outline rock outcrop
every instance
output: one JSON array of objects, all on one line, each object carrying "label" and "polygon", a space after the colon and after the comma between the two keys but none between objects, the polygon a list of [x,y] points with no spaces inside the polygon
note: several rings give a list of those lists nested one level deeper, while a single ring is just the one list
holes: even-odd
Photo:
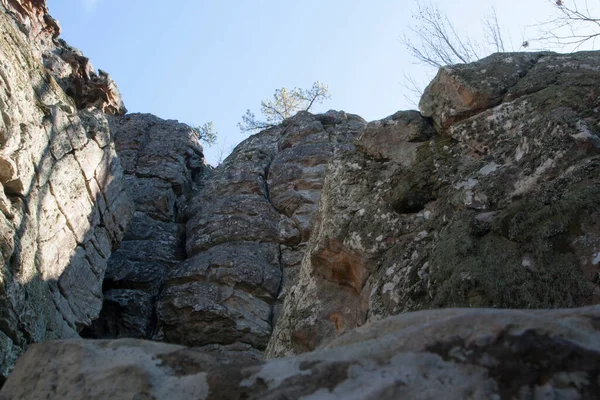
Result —
[{"label": "rock outcrop", "polygon": [[34,54],[36,59],[41,59],[46,70],[56,81],[66,94],[72,98],[78,109],[95,108],[107,114],[114,115],[123,115],[127,112],[117,86],[107,73],[101,70],[96,71],[88,59],[78,50],[70,46],[63,40],[59,38],[61,28],[57,21],[49,15],[46,0],[1,0],[5,17],[12,16],[13,23],[28,39],[23,44]]},{"label": "rock outcrop", "polygon": [[[58,38],[60,28],[42,0],[0,0],[0,244],[0,377],[7,377],[17,357],[30,347],[0,393],[3,398],[169,398],[401,398],[597,398],[600,394],[599,306],[576,308],[600,303],[600,100],[596,94],[600,75],[600,53],[515,53],[494,55],[473,64],[443,67],[424,93],[419,111],[401,111],[385,119],[368,123],[358,116],[334,111],[316,115],[303,112],[246,140],[216,169],[206,166],[195,129],[147,114],[127,115],[117,88],[106,72],[96,71],[84,55]],[[263,357],[291,357],[261,362]],[[422,311],[450,307],[475,308]]]},{"label": "rock outcrop", "polygon": [[600,357],[600,335],[597,322],[600,317],[600,308],[596,306],[573,310],[529,311],[477,309],[453,309],[425,311],[394,316],[344,335],[320,351],[266,362],[235,361],[202,351],[168,344],[129,339],[93,341],[74,340],[33,345],[26,355],[19,360],[15,370],[0,393],[0,399],[84,398],[89,399],[127,398],[160,399],[279,399],[283,398],[330,399],[522,399],[543,398],[596,399],[599,393]]},{"label": "rock outcrop", "polygon": [[600,234],[598,230],[600,139],[598,135],[600,102],[594,93],[600,74],[600,57],[597,52],[562,55],[550,53],[497,54],[472,64],[442,68],[421,99],[422,114],[403,111],[383,120],[369,123],[357,142],[357,149],[334,158],[329,165],[318,215],[297,282],[292,288],[266,354],[271,357],[301,353],[322,346],[353,327],[395,314],[418,309],[457,306],[507,308],[545,308],[568,307],[599,303],[599,268]]},{"label": "rock outcrop", "polygon": [[152,338],[156,329],[156,301],[160,293],[169,270],[176,268],[185,257],[185,222],[180,215],[188,200],[196,190],[195,186],[207,168],[196,132],[188,126],[174,121],[166,121],[152,115],[129,114],[121,118],[111,118],[110,127],[116,150],[123,166],[127,192],[133,201],[135,209],[132,220],[120,246],[109,260],[104,282],[104,305],[102,313],[92,328],[83,332],[87,336],[101,338],[133,337],[142,338]]},{"label": "rock outcrop", "polygon": [[312,228],[312,221],[317,209],[327,163],[333,155],[345,151],[364,126],[362,118],[340,112],[332,112],[315,116],[304,112],[286,121],[283,125],[253,136],[238,146],[227,160],[202,182],[202,189],[190,201],[186,212],[186,260],[168,271],[163,292],[160,297],[157,310],[158,328],[157,337],[168,342],[196,346],[211,344],[228,345],[238,343],[249,344],[259,350],[264,350],[272,332],[272,322],[285,295],[288,284],[294,281],[294,277]]},{"label": "rock outcrop", "polygon": [[0,158],[0,381],[8,374],[15,360],[30,343],[74,336],[98,316],[102,302],[102,285],[108,257],[120,241],[132,213],[131,202],[123,190],[124,184],[120,162],[111,139],[106,116],[99,105],[78,107],[77,101],[70,97],[44,65],[41,53],[52,48],[59,26],[49,17],[44,2],[14,1],[0,5]]}]

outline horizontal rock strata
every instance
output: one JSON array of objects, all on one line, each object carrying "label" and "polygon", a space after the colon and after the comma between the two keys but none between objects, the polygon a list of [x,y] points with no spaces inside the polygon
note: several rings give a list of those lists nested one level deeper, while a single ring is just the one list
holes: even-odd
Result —
[{"label": "horizontal rock strata", "polygon": [[156,301],[163,287],[164,281],[170,270],[176,268],[185,257],[185,221],[180,219],[180,211],[194,192],[194,186],[206,169],[202,149],[195,131],[188,126],[174,121],[166,121],[149,114],[129,114],[121,118],[111,118],[110,127],[116,150],[123,166],[126,191],[133,200],[135,212],[121,244],[109,260],[103,287],[104,291],[104,306],[99,319],[95,321],[94,326],[84,332],[85,336],[100,338],[135,337],[152,339],[156,330]]},{"label": "horizontal rock strata", "polygon": [[271,334],[273,321],[285,296],[287,286],[293,280],[312,228],[312,221],[317,209],[328,160],[335,154],[352,147],[352,142],[365,123],[358,117],[339,112],[332,112],[315,116],[304,112],[286,121],[283,125],[253,136],[237,147],[229,157],[202,182],[202,189],[189,201],[186,213],[186,247],[187,259],[176,268],[169,270],[157,309],[159,337],[165,341],[193,346],[244,343],[261,350],[265,348]]}]

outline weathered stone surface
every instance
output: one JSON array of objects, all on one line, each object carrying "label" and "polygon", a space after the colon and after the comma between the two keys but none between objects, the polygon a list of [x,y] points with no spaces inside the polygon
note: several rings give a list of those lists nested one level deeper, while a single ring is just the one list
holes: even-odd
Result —
[{"label": "weathered stone surface", "polygon": [[271,331],[270,317],[271,309],[267,302],[243,290],[215,283],[197,282],[190,282],[167,287],[163,292],[158,307],[158,317],[161,325],[160,332],[168,342],[180,343],[188,345],[200,346],[214,343],[226,345],[237,342],[247,343],[258,349],[264,349],[269,339]]},{"label": "weathered stone surface", "polygon": [[[170,271],[178,266],[185,258],[185,221],[180,212],[195,190],[196,183],[207,168],[197,136],[189,126],[173,121],[166,121],[151,115],[143,114],[131,114],[110,120],[110,130],[115,141],[116,153],[123,163],[126,191],[133,201],[135,212],[120,246],[110,257],[104,283],[105,302],[102,312],[92,327],[82,333],[87,337],[109,338],[124,337],[151,338],[156,335],[156,301]],[[120,179],[120,170],[106,162],[106,153],[100,163],[100,174],[96,174],[97,182],[109,182],[114,179]],[[105,188],[106,183],[100,185],[104,190],[108,203],[112,193]],[[99,124],[99,132],[104,128]]]},{"label": "weathered stone surface", "polygon": [[[186,261],[169,271],[158,305],[158,339],[195,346],[216,343],[224,345],[246,343],[261,351],[265,348],[271,333],[273,321],[279,311],[309,238],[323,185],[327,164],[334,154],[353,149],[352,143],[366,123],[360,118],[340,112],[331,112],[320,115],[301,113],[287,120],[280,126],[251,137],[235,149],[228,159],[201,182],[202,189],[189,201],[186,211]],[[127,158],[132,161],[135,157],[128,152]],[[130,143],[131,147],[138,146],[137,141]]]},{"label": "weathered stone surface", "polygon": [[429,121],[421,116],[417,111],[401,111],[389,117],[379,121],[374,121],[369,123],[360,137],[357,142],[358,149],[369,156],[378,159],[388,159],[409,168],[414,164],[420,143],[427,140],[434,134],[434,130]]},{"label": "weathered stone surface", "polygon": [[[206,166],[196,134],[190,126],[144,114],[127,115],[113,81],[102,70],[97,73],[82,54],[57,38],[59,27],[48,15],[44,1],[3,0],[0,11],[0,260],[0,373],[7,376],[17,356],[33,342],[81,335],[99,338],[148,338],[203,348],[193,349],[133,341],[58,343],[47,358],[35,347],[24,371],[42,368],[29,385],[20,371],[6,389],[14,393],[37,389],[65,397],[105,397],[121,378],[130,396],[249,398],[311,397],[410,398],[529,398],[534,397],[595,398],[598,394],[597,308],[564,311],[509,312],[495,309],[573,307],[600,302],[600,203],[600,148],[597,83],[600,79],[600,56],[592,52],[563,55],[540,53],[494,55],[476,63],[442,68],[423,96],[420,113],[407,110],[370,123],[344,112],[301,113],[245,141],[214,171]],[[487,307],[491,309],[423,312],[377,321],[407,311],[450,306]],[[329,349],[295,358],[259,363],[263,349],[269,357],[302,353],[325,347]],[[69,369],[81,364],[90,362],[70,380]]]},{"label": "weathered stone surface", "polygon": [[38,59],[43,60],[44,66],[68,96],[72,97],[78,109],[94,108],[111,115],[124,115],[126,110],[117,86],[107,73],[101,70],[97,72],[86,57],[78,50],[70,46],[63,40],[59,38],[61,30],[57,21],[49,15],[46,0],[2,0],[2,4],[14,19],[18,28],[28,39],[28,46],[34,53]]},{"label": "weathered stone surface", "polygon": [[[426,120],[418,121],[414,113],[407,112],[367,125],[357,142],[358,148],[340,152],[329,163],[317,217],[297,279],[289,289],[282,312],[267,351],[268,356],[291,354],[309,351],[350,329],[364,323],[368,309],[368,290],[365,286],[373,271],[377,269],[380,257],[403,236],[407,234],[416,216],[406,215],[406,225],[393,209],[389,188],[393,181],[407,170],[406,162],[416,158],[416,151],[432,133]],[[388,150],[389,158],[378,155],[379,143],[389,142]],[[422,127],[423,133],[415,132],[415,126]],[[408,145],[408,152],[402,153],[404,145]],[[374,152],[366,157],[364,152]]]},{"label": "weathered stone surface", "polygon": [[42,399],[47,397],[100,399],[107,398],[124,398],[275,399],[280,398],[343,399],[464,399],[597,398],[600,394],[597,380],[600,372],[600,339],[597,327],[600,309],[596,307],[549,311],[533,311],[478,309],[452,309],[403,314],[355,330],[333,342],[328,348],[294,357],[258,362],[248,358],[236,360],[230,356],[204,348],[199,349],[128,339],[109,341],[63,341],[33,345],[17,363],[16,369],[0,392],[0,398]]},{"label": "weathered stone surface", "polygon": [[[597,53],[560,54],[496,55],[473,64],[442,69],[425,94],[422,105],[441,130],[433,136],[426,120],[415,122],[415,113],[401,113],[368,125],[357,142],[358,150],[334,158],[329,164],[318,215],[296,285],[291,288],[267,351],[269,357],[305,352],[325,344],[348,329],[401,312],[426,308],[456,306],[524,308],[547,308],[579,306],[600,301],[597,274],[599,245],[597,223],[599,150],[597,99],[591,95],[600,73],[600,59]],[[412,123],[389,123],[408,120]]]},{"label": "weathered stone surface", "polygon": [[426,89],[419,105],[422,115],[431,118],[439,129],[445,129],[454,123],[500,104],[510,88],[516,85],[521,79],[525,77],[544,53],[498,53],[475,63],[454,65],[441,68],[435,78]]},{"label": "weathered stone surface", "polygon": [[[0,4],[0,157],[0,180],[2,192],[0,196],[0,249],[3,255],[0,270],[0,344],[2,348],[0,359],[0,383],[10,370],[15,359],[30,343],[59,338],[71,337],[97,317],[101,303],[101,288],[108,257],[120,240],[131,215],[130,201],[123,192],[123,179],[119,178],[120,165],[110,141],[96,142],[89,124],[89,116],[108,125],[105,114],[94,108],[80,113],[73,101],[43,64],[43,53],[56,48],[59,29],[55,21],[48,16],[45,1],[9,0]],[[93,178],[101,168],[99,159],[111,164],[114,176],[100,188]],[[111,203],[103,202],[105,195],[110,195]],[[112,224],[114,228],[110,232],[105,229]]]}]

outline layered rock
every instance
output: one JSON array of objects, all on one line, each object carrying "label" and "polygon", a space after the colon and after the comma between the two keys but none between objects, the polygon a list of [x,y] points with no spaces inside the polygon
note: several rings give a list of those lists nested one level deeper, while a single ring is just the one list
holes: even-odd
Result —
[{"label": "layered rock", "polygon": [[[358,116],[332,111],[317,116],[304,112],[245,141],[214,171],[206,167],[195,130],[185,125],[144,114],[126,115],[118,90],[106,72],[95,71],[86,57],[57,38],[60,30],[42,0],[2,0],[0,20],[0,251],[0,375],[7,376],[17,356],[32,343],[69,337],[146,338],[196,347],[133,340],[56,342],[32,347],[0,394],[0,398],[144,396],[148,397],[251,398],[309,397],[320,398],[529,398],[533,397],[596,398],[599,393],[598,307],[549,311],[505,311],[497,308],[555,308],[597,304],[600,300],[600,181],[600,103],[595,90],[600,77],[600,55],[591,52],[562,55],[551,53],[497,54],[473,64],[443,67],[424,93],[419,111],[404,111],[368,124]],[[453,306],[486,308],[405,313],[415,310]],[[320,350],[292,358],[260,362],[264,349],[270,358]]]},{"label": "layered rock", "polygon": [[369,124],[359,139],[357,149],[331,160],[316,221],[297,282],[292,288],[266,354],[272,357],[309,351],[324,345],[351,328],[398,313],[425,308],[456,306],[507,308],[547,308],[579,306],[600,301],[598,283],[600,240],[598,226],[600,148],[598,102],[595,92],[600,73],[600,56],[596,53],[571,54],[533,53],[494,55],[476,63],[442,68],[421,99],[422,115],[407,111]]},{"label": "layered rock", "polygon": [[371,324],[341,337],[320,351],[266,362],[234,361],[198,350],[168,344],[127,339],[111,341],[62,341],[35,345],[18,361],[16,369],[0,392],[0,399],[88,398],[93,399],[121,398],[268,399],[293,398],[322,399],[466,399],[516,399],[549,398],[591,399],[599,396],[600,336],[597,327],[600,309],[596,306],[579,309],[544,311],[517,311],[482,309],[447,309],[404,314]]},{"label": "layered rock", "polygon": [[15,1],[8,1],[9,9],[15,10],[17,21],[8,12],[5,1],[0,7],[0,133],[0,245],[2,262],[0,269],[0,376],[6,376],[17,357],[30,343],[74,336],[98,315],[102,302],[102,285],[108,257],[119,242],[131,216],[131,202],[123,190],[124,184],[120,162],[110,138],[106,115],[95,107],[78,108],[75,100],[68,96],[42,62],[40,49],[50,47],[58,32],[57,27],[47,15],[44,2]]},{"label": "layered rock", "polygon": [[185,221],[180,213],[207,168],[196,132],[188,126],[171,120],[166,121],[149,114],[129,114],[121,118],[112,118],[110,126],[116,149],[124,169],[126,190],[133,200],[135,210],[132,220],[120,246],[110,258],[104,282],[104,304],[102,313],[92,328],[84,332],[86,336],[101,338],[133,337],[142,338],[152,338],[156,329],[155,307],[157,298],[162,290],[164,281],[170,270],[177,268],[186,257]]},{"label": "layered rock", "polygon": [[311,230],[325,176],[325,167],[332,156],[353,147],[351,143],[364,125],[364,121],[358,117],[339,112],[314,116],[308,113],[302,113],[288,120],[281,126],[265,131],[246,140],[203,183],[203,189],[190,201],[186,214],[187,259],[176,268],[169,270],[164,289],[158,304],[158,337],[168,342],[197,346],[219,344],[245,343],[261,350],[265,348],[271,334],[272,322],[285,295],[288,282],[292,282]]}]

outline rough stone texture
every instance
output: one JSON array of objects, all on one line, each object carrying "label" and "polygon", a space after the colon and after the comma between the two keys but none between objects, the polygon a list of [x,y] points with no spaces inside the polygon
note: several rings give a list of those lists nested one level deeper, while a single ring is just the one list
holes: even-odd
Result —
[{"label": "rough stone texture", "polygon": [[[31,343],[74,336],[151,338],[198,348],[137,341],[60,342],[32,347],[1,393],[3,397],[271,398],[597,398],[600,394],[598,307],[552,311],[505,311],[498,308],[555,308],[600,303],[600,136],[600,101],[596,93],[600,75],[600,55],[591,52],[566,55],[539,53],[494,55],[474,64],[443,67],[423,95],[420,112],[405,111],[368,124],[358,116],[332,111],[318,116],[303,112],[245,141],[214,171],[206,167],[194,130],[185,125],[144,114],[126,115],[118,90],[108,75],[94,70],[87,58],[58,38],[59,26],[48,14],[44,0],[2,0],[0,11],[0,275],[0,375],[6,377],[17,357]],[[262,363],[263,349],[269,357],[306,353],[321,348],[318,352]],[[405,313],[420,309],[456,306],[485,308]]]},{"label": "rough stone texture", "polygon": [[288,286],[293,280],[312,228],[312,224],[318,205],[327,163],[334,155],[353,147],[352,142],[365,125],[361,118],[341,112],[331,112],[320,115],[301,113],[286,121],[280,126],[253,136],[237,147],[224,163],[202,182],[202,190],[191,200],[185,213],[187,237],[187,260],[169,271],[158,306],[158,338],[170,342],[196,346],[215,344],[246,343],[261,351],[265,348],[271,334],[273,321],[277,316]]},{"label": "rough stone texture", "polygon": [[59,38],[61,29],[57,21],[48,14],[48,9],[45,0],[0,0],[2,4],[16,23],[17,28],[29,38],[28,46],[37,57],[42,59],[47,71],[52,75],[68,96],[73,99],[78,109],[95,108],[107,114],[116,115],[123,115],[127,112],[117,86],[107,73],[101,70],[96,72],[89,60],[78,50],[70,46],[63,40]]},{"label": "rough stone texture", "polygon": [[74,336],[98,315],[102,302],[102,285],[108,257],[119,242],[132,213],[130,201],[124,191],[120,164],[111,142],[105,139],[108,135],[106,115],[93,106],[80,110],[42,63],[41,49],[50,48],[58,33],[57,25],[47,14],[46,3],[10,0],[8,12],[4,1],[0,7],[0,190],[0,253],[0,382],[8,374],[16,358],[30,343]]},{"label": "rough stone texture", "polygon": [[498,53],[472,64],[461,64],[443,67],[439,71],[436,77],[427,88],[420,102],[419,107],[423,116],[432,118],[438,129],[446,129],[454,123],[500,104],[513,86],[517,85],[530,71],[545,53]]},{"label": "rough stone texture", "polygon": [[152,339],[156,329],[156,300],[170,271],[178,267],[181,261],[185,259],[185,220],[180,217],[180,211],[196,189],[193,187],[207,167],[204,162],[202,147],[195,132],[188,126],[171,120],[166,121],[149,114],[129,114],[123,117],[111,119],[110,127],[116,150],[123,166],[126,189],[135,204],[135,212],[121,244],[109,260],[104,282],[104,305],[101,315],[91,328],[82,333],[86,336],[101,338],[134,337]]},{"label": "rough stone texture", "polygon": [[17,363],[15,370],[0,392],[0,399],[86,398],[91,399],[123,398],[266,399],[298,398],[313,399],[525,399],[538,398],[591,399],[600,397],[600,335],[598,328],[600,307],[567,310],[535,311],[479,309],[451,309],[402,314],[359,328],[335,341],[326,349],[293,357],[260,362],[241,356],[235,362],[210,351],[160,343],[128,339],[109,341],[72,340],[33,345]]},{"label": "rough stone texture", "polygon": [[522,308],[549,308],[577,306],[600,302],[599,272],[600,234],[598,227],[600,149],[598,101],[594,91],[600,75],[600,57],[597,52],[566,55],[538,53],[495,55],[473,64],[442,68],[423,96],[421,107],[439,129],[434,134],[426,119],[407,111],[368,125],[357,142],[357,150],[334,158],[329,164],[318,215],[297,282],[290,291],[266,353],[269,358],[313,350],[353,327],[397,313],[426,308],[456,306]]}]

